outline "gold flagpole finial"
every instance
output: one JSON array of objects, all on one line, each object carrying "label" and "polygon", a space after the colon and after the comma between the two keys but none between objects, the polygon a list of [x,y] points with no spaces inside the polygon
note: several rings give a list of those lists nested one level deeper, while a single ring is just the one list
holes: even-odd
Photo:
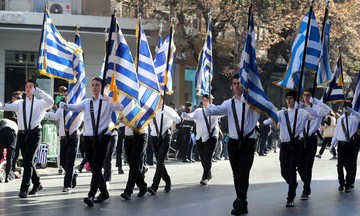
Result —
[{"label": "gold flagpole finial", "polygon": [[75,27],[76,27],[76,33],[74,34],[79,35],[79,31],[80,27],[77,23]]},{"label": "gold flagpole finial", "polygon": [[338,45],[337,48],[339,53],[341,53],[341,45]]},{"label": "gold flagpole finial", "polygon": [[117,10],[116,8],[113,8],[112,14],[115,15]]}]

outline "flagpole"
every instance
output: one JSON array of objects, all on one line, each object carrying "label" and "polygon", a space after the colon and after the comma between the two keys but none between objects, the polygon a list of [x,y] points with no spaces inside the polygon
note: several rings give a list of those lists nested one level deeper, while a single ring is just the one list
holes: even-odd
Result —
[{"label": "flagpole", "polygon": [[[307,26],[307,28],[305,40],[303,56],[301,68],[301,69],[298,92],[297,97],[297,101],[299,104],[300,100],[301,93],[302,87],[302,83],[304,71],[305,62],[306,58],[307,45],[309,34],[310,27],[311,23],[311,19],[313,10],[313,6],[314,0],[311,0],[310,6],[309,15]],[[293,127],[293,131],[291,139],[293,142],[293,140],[295,136],[296,126],[298,111],[297,107],[295,110],[295,115]]]},{"label": "flagpole", "polygon": [[139,63],[139,54],[140,50],[141,34],[141,23],[142,25],[141,16],[140,7],[138,7],[138,21],[137,36],[136,53],[136,72],[138,75]]},{"label": "flagpole", "polygon": [[[42,30],[41,35],[39,46],[38,60],[40,58],[41,50],[41,48],[44,36],[44,32],[46,16],[47,12],[48,0],[46,0],[44,11],[43,20]],[[26,136],[25,141],[27,140],[29,133],[30,130],[33,110],[34,99],[34,95],[32,95],[31,105],[30,112],[29,120],[27,129],[29,129],[26,132]],[[35,75],[34,84],[34,88],[36,88],[37,78],[38,74],[38,70],[36,70]],[[27,123],[25,122],[24,122],[25,124]]]},{"label": "flagpole", "polygon": [[[108,42],[106,44],[106,55],[105,60],[104,71],[102,79],[102,84],[101,93],[99,94],[103,95],[104,90],[106,83],[106,76],[108,69],[108,64],[109,56],[111,53],[111,48],[112,30],[115,24],[114,20],[115,20],[116,7],[115,9],[114,7],[111,19],[110,30]],[[100,99],[99,104],[99,106],[97,120],[95,128],[94,141],[95,143],[97,140],[97,136],[99,125],[101,114],[102,103],[102,99]]]},{"label": "flagpole", "polygon": [[[213,74],[209,74],[209,95],[208,93],[209,99],[209,105],[213,104],[212,103],[211,88],[211,83],[213,75]],[[210,32],[209,27],[211,23],[211,12],[208,12],[208,32],[209,30]],[[208,134],[209,132],[209,136],[211,136],[211,116],[207,117],[209,118],[209,123],[210,127],[207,129],[209,129]],[[211,46],[211,59],[213,55],[212,54],[212,43]],[[205,40],[207,43],[207,37],[208,33],[206,36],[206,40]],[[213,64],[213,60],[212,59],[211,64]],[[214,73],[213,69],[212,71],[212,73]],[[206,44],[205,44],[206,46],[208,45]],[[212,69],[214,68],[210,68]],[[210,71],[208,72],[210,73]]]},{"label": "flagpole", "polygon": [[[175,19],[176,18],[172,17],[170,23],[171,21],[170,28],[170,33],[169,42],[168,53],[166,65],[166,69],[165,72],[164,77],[166,77],[169,69],[169,63],[171,56],[172,43],[173,37],[172,39],[173,33],[174,23]],[[162,112],[164,109],[165,103],[166,92],[167,86],[167,82],[164,83],[163,98],[162,103]],[[160,137],[161,136],[163,125],[163,111],[161,114],[160,128],[159,133]],[[163,80],[165,81],[165,79]]]},{"label": "flagpole", "polygon": [[[347,108],[346,104],[345,91],[344,79],[342,65],[341,47],[341,45],[338,45],[339,58],[340,64],[340,72],[343,84],[344,100],[345,117],[346,123],[346,130],[347,128],[346,133],[347,133],[346,138],[349,138],[350,139],[349,135],[349,131],[348,118],[346,108]],[[340,80],[339,81],[340,83]]]},{"label": "flagpole", "polygon": [[[329,1],[327,1],[326,6],[324,18],[323,22],[323,26],[321,36],[321,40],[322,42],[325,36],[325,28],[326,22],[328,15],[328,5]],[[312,92],[312,97],[315,97],[315,93],[317,86],[317,80],[318,74],[319,64],[318,64],[316,72],[314,78]],[[307,133],[306,135],[310,134],[309,133],[310,125],[310,121],[309,119],[307,126]],[[313,105],[314,104],[309,105],[312,107]],[[306,146],[305,144],[304,147]]]}]

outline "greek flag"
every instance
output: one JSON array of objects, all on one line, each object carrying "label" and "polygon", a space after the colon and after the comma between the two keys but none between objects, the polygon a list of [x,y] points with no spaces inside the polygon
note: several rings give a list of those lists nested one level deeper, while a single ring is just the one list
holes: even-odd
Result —
[{"label": "greek flag", "polygon": [[[358,76],[356,84],[356,86],[354,94],[352,103],[353,105],[353,109],[358,112],[360,111],[360,70]],[[359,123],[357,132],[359,133],[360,129],[360,123]]]},{"label": "greek flag", "polygon": [[46,164],[47,162],[47,158],[48,146],[45,144],[40,144],[37,153],[36,163],[41,164]]},{"label": "greek flag", "polygon": [[155,46],[154,57],[153,59],[155,63],[155,61],[156,57],[159,51],[162,44],[162,41],[161,32],[159,32],[159,36],[156,47]]},{"label": "greek flag", "polygon": [[[69,83],[68,87],[67,104],[76,104],[82,101],[86,97],[85,80],[85,71],[83,57],[83,53],[75,53],[73,56],[74,70],[74,74],[77,82],[73,83]],[[74,112],[70,111],[65,111],[65,130],[70,132],[71,134],[80,127],[84,117],[84,113],[78,111]],[[80,35],[76,35],[75,43],[80,49],[82,48],[81,44]]]},{"label": "greek flag", "polygon": [[74,55],[78,55],[83,52],[79,47],[72,43],[67,42],[60,34],[55,27],[49,15],[49,11],[47,9],[43,27],[43,32],[42,39],[37,68],[41,74],[50,77],[63,79],[71,83],[76,83],[76,77],[74,73]]},{"label": "greek flag", "polygon": [[212,48],[212,40],[211,25],[210,20],[209,18],[208,25],[208,29],[206,38],[204,42],[203,47],[199,56],[198,65],[196,74],[195,79],[195,86],[197,91],[197,95],[201,96],[205,94],[210,94],[210,90],[211,88],[210,83],[213,77],[213,69]]},{"label": "greek flag", "polygon": [[114,74],[116,82],[118,96],[119,96],[121,103],[124,107],[123,111],[119,113],[123,119],[124,123],[129,126],[130,126],[134,123],[141,113],[141,109],[138,104],[139,92],[139,84],[138,79],[135,68],[133,59],[129,48],[124,37],[115,16],[114,18],[114,23],[112,31],[112,36],[110,40],[111,46],[110,50],[107,51],[108,56],[108,70],[106,74],[106,88],[109,88],[112,79],[112,75]]},{"label": "greek flag", "polygon": [[[166,71],[167,60],[170,41],[170,33],[169,35],[161,46],[154,60],[155,71],[157,75],[160,86],[163,91],[164,91],[165,83],[167,86],[166,93],[171,94],[173,93],[172,75],[173,71],[173,64],[174,54],[176,49],[173,38],[171,42],[170,56],[168,68],[168,71]],[[172,39],[173,37],[174,33],[174,29],[172,33]]]},{"label": "greek flag", "polygon": [[146,36],[140,23],[138,26],[138,35],[139,39],[138,50],[137,69],[139,82],[140,86],[139,91],[139,100],[142,112],[135,124],[133,128],[136,131],[141,131],[145,128],[155,115],[159,105],[160,99],[160,88],[156,74],[152,57]]},{"label": "greek flag", "polygon": [[[274,84],[286,89],[293,89],[297,91],[299,90],[300,75],[301,71],[307,28],[308,22],[309,14],[308,12],[301,22],[299,27],[292,41],[291,47],[291,51],[288,65],[286,71],[283,76],[279,81],[275,81]],[[322,49],[318,25],[316,21],[315,15],[312,11],[307,47],[306,48],[306,55],[304,68],[304,72],[308,71],[313,72],[317,72],[318,65],[321,52]]]},{"label": "greek flag", "polygon": [[332,102],[334,102],[345,101],[343,77],[342,66],[341,53],[337,63],[337,64],[331,78],[330,84],[329,82],[328,87],[324,93],[322,100],[322,101],[327,103]]},{"label": "greek flag", "polygon": [[323,35],[321,43],[322,43],[322,48],[321,52],[319,65],[318,70],[318,85],[320,85],[323,83],[328,82],[331,78],[330,66],[329,62],[330,52],[330,26],[328,14],[328,10],[326,7],[325,16],[324,18],[325,20],[323,28]]},{"label": "greek flag", "polygon": [[248,104],[253,108],[259,112],[264,113],[267,117],[272,119],[275,125],[277,125],[278,120],[275,107],[270,101],[266,95],[264,91],[262,86],[257,68],[256,58],[255,43],[254,25],[252,12],[250,12],[250,20],[247,34],[246,36],[241,58],[239,73],[239,81],[243,88],[246,93],[245,98]]}]

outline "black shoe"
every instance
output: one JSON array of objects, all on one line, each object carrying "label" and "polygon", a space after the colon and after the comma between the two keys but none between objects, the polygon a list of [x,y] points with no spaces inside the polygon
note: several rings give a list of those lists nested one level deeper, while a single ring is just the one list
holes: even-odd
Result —
[{"label": "black shoe", "polygon": [[121,194],[121,197],[125,199],[126,200],[131,200],[131,194],[129,194],[125,192]]},{"label": "black shoe", "polygon": [[109,193],[101,193],[94,201],[94,203],[101,203],[108,199],[109,197]]},{"label": "black shoe", "polygon": [[171,186],[172,188],[171,182],[167,183],[166,183],[164,191],[166,192],[170,192],[171,190]]},{"label": "black shoe", "polygon": [[208,179],[204,179],[200,181],[200,184],[203,185],[208,185],[209,183]]},{"label": "black shoe", "polygon": [[309,197],[307,193],[303,193],[300,198],[300,200],[308,200],[309,198]]},{"label": "black shoe", "polygon": [[348,193],[350,192],[350,187],[345,187],[345,192]]},{"label": "black shoe", "polygon": [[145,175],[148,170],[148,167],[143,166],[142,174]]},{"label": "black shoe", "polygon": [[78,175],[76,172],[73,176],[72,183],[72,188],[75,188],[77,185],[77,179]]},{"label": "black shoe", "polygon": [[33,195],[37,193],[38,192],[43,189],[43,185],[42,187],[41,183],[38,184],[33,186],[32,190],[29,192],[29,195]]},{"label": "black shoe", "polygon": [[294,207],[294,202],[292,201],[287,201],[286,206],[287,208],[291,208]]},{"label": "black shoe", "polygon": [[233,208],[235,209],[232,209],[231,214],[234,215],[240,215],[242,210],[243,205],[240,199],[236,198],[238,199],[235,199],[233,203]]},{"label": "black shoe", "polygon": [[319,154],[314,156],[318,158],[321,159],[321,155]]},{"label": "black shoe", "polygon": [[148,189],[147,187],[147,192],[148,192],[152,195],[156,195],[157,194],[157,190],[155,188],[151,187],[149,187]]},{"label": "black shoe", "polygon": [[77,166],[78,171],[81,173],[82,173],[83,166],[79,166],[81,165]]},{"label": "black shoe", "polygon": [[193,163],[197,162],[193,159],[189,160]]},{"label": "black shoe", "polygon": [[344,186],[340,185],[338,188],[338,191],[342,192],[344,190]]},{"label": "black shoe", "polygon": [[147,192],[147,188],[143,189],[140,189],[139,193],[138,193],[137,197],[143,197]]},{"label": "black shoe", "polygon": [[352,184],[351,183],[350,188],[354,188],[354,184]]},{"label": "black shoe", "polygon": [[248,209],[247,205],[243,205],[242,207],[241,214],[248,214]]},{"label": "black shoe", "polygon": [[118,174],[124,174],[124,172],[122,168],[119,168],[118,170]]},{"label": "black shoe", "polygon": [[84,198],[84,203],[85,203],[90,207],[94,206],[94,201],[93,197],[88,197]]},{"label": "black shoe", "polygon": [[21,198],[27,198],[28,194],[28,192],[26,191],[20,191],[19,195],[17,195]]},{"label": "black shoe", "polygon": [[186,163],[191,163],[191,161],[187,159],[184,159],[183,162]]}]

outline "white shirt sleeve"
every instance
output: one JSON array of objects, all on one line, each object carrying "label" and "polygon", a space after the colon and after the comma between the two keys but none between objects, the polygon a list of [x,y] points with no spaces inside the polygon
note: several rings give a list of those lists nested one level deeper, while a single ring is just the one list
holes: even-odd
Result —
[{"label": "white shirt sleeve", "polygon": [[55,113],[53,112],[47,112],[49,119],[52,120],[57,121],[62,117],[63,109],[59,108]]},{"label": "white shirt sleeve", "polygon": [[86,106],[86,101],[88,100],[84,100],[79,103],[77,104],[67,104],[65,110],[70,111],[81,111],[85,110]]}]

